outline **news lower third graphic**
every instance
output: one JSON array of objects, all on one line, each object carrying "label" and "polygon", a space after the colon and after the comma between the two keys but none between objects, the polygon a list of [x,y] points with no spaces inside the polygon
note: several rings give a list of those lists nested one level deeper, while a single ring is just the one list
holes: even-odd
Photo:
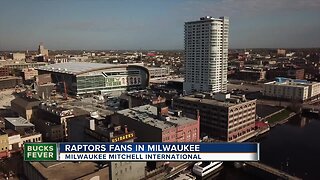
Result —
[{"label": "news lower third graphic", "polygon": [[55,143],[27,143],[25,144],[24,145],[24,159],[30,161],[57,161],[57,144]]},{"label": "news lower third graphic", "polygon": [[259,161],[259,143],[26,143],[24,146],[24,157],[25,161]]}]

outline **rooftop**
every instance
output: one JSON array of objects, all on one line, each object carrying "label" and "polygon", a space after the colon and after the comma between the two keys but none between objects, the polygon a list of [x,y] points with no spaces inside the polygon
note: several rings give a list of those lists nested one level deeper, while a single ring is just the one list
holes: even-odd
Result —
[{"label": "rooftop", "polygon": [[69,62],[65,63],[61,63],[53,64],[45,66],[41,66],[35,69],[39,70],[43,70],[47,71],[63,73],[68,74],[74,74],[74,75],[92,71],[96,70],[119,67],[123,67],[129,65],[142,65],[140,64],[111,64],[97,63],[77,62]]},{"label": "rooftop", "polygon": [[20,79],[21,79],[21,77],[9,76],[2,76],[1,78],[0,76],[0,81],[11,80],[12,80],[15,79],[13,80]]},{"label": "rooftop", "polygon": [[22,117],[5,117],[4,119],[10,123],[15,126],[19,126],[30,127],[34,127],[34,125],[27,120]]},{"label": "rooftop", "polygon": [[[125,135],[129,133],[134,133],[134,131],[130,130],[124,126],[118,125],[112,123],[106,124],[99,123],[95,124],[95,130],[92,130],[101,136],[107,137],[110,142],[111,140],[111,139],[116,137]],[[134,137],[133,137],[129,139],[136,138]]]},{"label": "rooftop", "polygon": [[184,78],[176,78],[174,79],[168,80],[168,82],[184,82]]},{"label": "rooftop", "polygon": [[39,99],[24,97],[24,96],[22,97],[17,97],[11,101],[11,103],[16,104],[26,109],[31,109],[33,107],[37,106],[42,102],[38,100]]},{"label": "rooftop", "polygon": [[147,67],[147,69],[152,70],[157,70],[164,69],[168,69],[165,67]]},{"label": "rooftop", "polygon": [[228,17],[222,17],[216,18],[209,16],[204,16],[206,17],[201,17],[199,20],[186,22],[185,24],[190,24],[197,23],[205,21],[223,21],[223,19],[228,19]]},{"label": "rooftop", "polygon": [[278,77],[277,76],[276,81],[274,81],[266,83],[264,84],[270,84],[286,86],[304,87],[306,87],[310,85],[317,84],[320,82],[313,82],[305,80],[294,79]]},{"label": "rooftop", "polygon": [[40,104],[39,108],[56,115],[63,117],[68,116],[70,116],[74,115],[73,110],[74,109],[69,109],[59,106],[58,107],[56,103],[44,103],[44,102]]},{"label": "rooftop", "polygon": [[[167,119],[159,119],[157,116],[157,107],[150,105],[144,105],[142,106],[136,107],[119,111],[116,112],[118,113],[131,118],[137,121],[140,121],[151,126],[153,126],[162,129],[162,130],[177,126],[196,122],[196,120],[181,116],[179,117],[170,115],[162,117]],[[174,114],[171,112],[169,112],[169,114]]]},{"label": "rooftop", "polygon": [[96,163],[92,162],[83,162],[79,163],[69,162],[26,162],[29,163],[40,173],[47,179],[75,179],[82,178],[85,176],[95,173],[95,175],[99,175],[101,179],[108,179],[108,168],[104,168],[100,170],[99,169]]},{"label": "rooftop", "polygon": [[179,97],[178,99],[195,102],[199,102],[210,105],[225,107],[231,107],[241,103],[242,102],[247,102],[250,100],[246,100],[244,97],[235,95],[231,95],[231,97],[223,101],[215,99],[211,97],[197,97],[197,95],[189,95],[191,96],[187,96]]}]

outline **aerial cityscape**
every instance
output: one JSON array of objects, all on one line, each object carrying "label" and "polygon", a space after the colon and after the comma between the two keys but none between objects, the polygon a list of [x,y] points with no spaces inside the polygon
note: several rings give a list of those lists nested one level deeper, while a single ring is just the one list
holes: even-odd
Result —
[{"label": "aerial cityscape", "polygon": [[[119,180],[174,179],[181,180],[212,179],[216,180],[297,179],[313,180],[320,179],[318,171],[320,144],[318,138],[320,134],[320,23],[319,1],[305,0],[303,4],[297,0],[270,1],[254,0],[172,1],[99,1],[27,1],[4,1],[0,9],[0,179],[15,179],[40,180],[49,179]],[[25,143],[49,143],[80,142],[136,143],[151,142],[168,143],[172,142],[183,143],[259,143],[260,161],[226,161],[180,162],[146,161],[135,162],[101,161],[24,161]]]}]

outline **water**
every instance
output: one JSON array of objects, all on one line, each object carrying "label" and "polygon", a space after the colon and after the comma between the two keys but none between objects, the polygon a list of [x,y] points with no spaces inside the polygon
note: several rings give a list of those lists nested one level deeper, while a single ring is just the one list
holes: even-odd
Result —
[{"label": "water", "polygon": [[[289,121],[288,123],[274,127],[265,135],[257,140],[260,144],[260,156],[261,162],[268,165],[282,170],[305,180],[315,180],[320,179],[320,129],[320,118],[307,118],[300,116],[296,116]],[[229,167],[225,167],[216,179],[223,180],[245,180],[262,179],[251,174],[245,173],[244,171]]]}]

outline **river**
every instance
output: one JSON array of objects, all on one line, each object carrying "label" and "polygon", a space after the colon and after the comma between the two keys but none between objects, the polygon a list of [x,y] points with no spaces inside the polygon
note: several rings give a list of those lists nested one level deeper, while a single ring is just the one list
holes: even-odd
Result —
[{"label": "river", "polygon": [[[320,153],[320,118],[308,118],[298,115],[290,119],[288,123],[274,127],[266,134],[255,141],[260,142],[260,162],[284,171],[301,178],[305,180],[316,180],[320,179]],[[256,176],[231,167],[225,166],[216,179],[223,180],[247,180],[262,179]]]}]

